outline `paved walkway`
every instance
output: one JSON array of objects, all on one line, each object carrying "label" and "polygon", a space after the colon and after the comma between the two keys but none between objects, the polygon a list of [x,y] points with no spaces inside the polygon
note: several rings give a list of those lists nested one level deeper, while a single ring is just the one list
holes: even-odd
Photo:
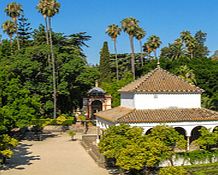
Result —
[{"label": "paved walkway", "polygon": [[53,137],[49,137],[43,141],[24,141],[18,146],[14,156],[8,162],[8,169],[0,171],[0,175],[108,175],[107,171],[97,166],[97,165],[80,144],[79,141],[71,141],[69,136],[66,133],[61,135],[54,135]]}]

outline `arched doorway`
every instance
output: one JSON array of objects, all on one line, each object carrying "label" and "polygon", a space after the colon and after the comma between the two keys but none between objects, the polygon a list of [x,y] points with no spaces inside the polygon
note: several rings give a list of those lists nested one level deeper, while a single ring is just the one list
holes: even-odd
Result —
[{"label": "arched doorway", "polygon": [[95,117],[94,113],[101,111],[102,111],[102,102],[98,100],[96,100],[92,102],[91,105],[91,119],[95,119]]},{"label": "arched doorway", "polygon": [[148,129],[145,133],[145,135],[146,135],[150,134],[153,128]]},{"label": "arched doorway", "polygon": [[186,132],[186,130],[184,128],[180,127],[175,127],[174,129],[180,134],[184,136],[184,139],[187,139]]},{"label": "arched doorway", "polygon": [[193,128],[191,132],[190,143],[193,142],[193,141],[198,139],[201,135],[200,130],[202,128],[206,128],[202,126],[198,126],[194,128]]},{"label": "arched doorway", "polygon": [[218,132],[218,126],[216,126],[215,128],[214,126],[213,132],[216,132],[214,131]]}]

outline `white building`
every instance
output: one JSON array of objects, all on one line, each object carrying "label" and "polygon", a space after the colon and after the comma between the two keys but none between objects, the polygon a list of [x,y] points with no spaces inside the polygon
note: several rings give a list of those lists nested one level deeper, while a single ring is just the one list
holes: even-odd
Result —
[{"label": "white building", "polygon": [[204,126],[212,131],[218,126],[218,112],[212,111],[201,107],[201,95],[203,90],[195,86],[159,67],[149,73],[119,90],[121,94],[121,106],[108,110],[96,113],[97,125],[100,129],[104,129],[112,125],[118,125],[121,123],[125,123],[134,126],[138,126],[143,128],[145,133],[149,132],[152,127],[162,124],[174,127],[179,132],[187,138],[187,149],[189,150],[189,144],[199,136],[199,129]]}]

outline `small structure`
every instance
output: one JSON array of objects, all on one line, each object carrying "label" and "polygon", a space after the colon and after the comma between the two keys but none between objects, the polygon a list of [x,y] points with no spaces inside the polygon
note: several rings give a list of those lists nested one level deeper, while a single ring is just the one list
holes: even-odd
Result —
[{"label": "small structure", "polygon": [[95,87],[89,90],[87,94],[87,98],[84,98],[83,101],[83,110],[87,112],[87,118],[93,120],[95,119],[95,117],[94,113],[101,112],[99,111],[104,111],[110,109],[111,109],[111,95],[107,95],[105,91],[102,88],[98,87],[98,83],[97,81]]},{"label": "small structure", "polygon": [[196,86],[187,82],[163,69],[158,66],[158,67],[146,75],[120,89],[121,97],[121,106],[108,110],[96,113],[97,125],[102,130],[107,128],[111,125],[118,125],[124,123],[133,126],[143,127],[145,134],[149,132],[154,126],[162,124],[174,127],[178,132],[184,135],[187,140],[187,150],[189,150],[189,146],[191,142],[199,137],[199,128],[204,127],[210,129],[211,133],[218,125],[218,112],[212,111],[201,107],[201,95],[204,91]]}]

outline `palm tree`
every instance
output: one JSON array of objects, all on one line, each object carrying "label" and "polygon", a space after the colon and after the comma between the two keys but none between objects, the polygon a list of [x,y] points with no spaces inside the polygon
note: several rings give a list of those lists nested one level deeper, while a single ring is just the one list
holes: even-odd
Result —
[{"label": "palm tree", "polygon": [[40,0],[40,1],[37,7],[39,12],[43,15],[47,24],[49,39],[50,48],[52,61],[52,65],[53,83],[53,94],[54,106],[54,110],[53,117],[56,118],[57,106],[57,97],[56,80],[56,75],[55,60],[53,47],[52,34],[51,23],[52,17],[56,15],[59,11],[60,7],[60,3],[59,3],[55,0]]},{"label": "palm tree", "polygon": [[40,1],[36,8],[37,8],[37,9],[43,16],[45,21],[46,33],[45,31],[46,37],[46,41],[49,46],[49,40],[48,29],[49,31],[48,26],[48,16],[46,15],[47,5],[47,1],[40,0]]},{"label": "palm tree", "polygon": [[172,59],[178,59],[183,53],[183,44],[181,39],[180,38],[176,39],[172,45],[169,46],[172,48],[174,54],[172,55]]},{"label": "palm tree", "polygon": [[191,68],[190,70],[187,65],[182,65],[184,66],[180,66],[177,70],[177,75],[178,73],[179,77],[192,84],[196,84],[196,80],[194,72]]},{"label": "palm tree", "polygon": [[116,42],[117,38],[120,34],[121,33],[121,29],[118,25],[112,24],[113,25],[109,25],[106,31],[106,32],[112,39],[114,43],[115,56],[116,64],[116,76],[118,82],[119,79],[119,71],[118,64],[117,53]]},{"label": "palm tree", "polygon": [[131,50],[132,54],[131,52],[131,66],[133,77],[134,80],[135,78],[135,62],[134,45],[133,40],[135,36],[138,26],[138,22],[140,22],[136,19],[131,17],[127,18],[126,18],[121,21],[122,28],[124,31],[125,32],[129,35]]},{"label": "palm tree", "polygon": [[10,20],[5,21],[2,25],[2,28],[5,33],[9,36],[10,40],[10,45],[12,48],[12,40],[13,36],[16,32],[16,26],[14,22]]},{"label": "palm tree", "polygon": [[143,52],[142,41],[141,40],[145,37],[146,33],[144,30],[145,29],[143,29],[139,27],[138,29],[137,27],[136,34],[136,38],[139,42],[140,48],[140,53],[141,63],[143,67],[143,61],[144,63],[143,58]]},{"label": "palm tree", "polygon": [[11,17],[15,24],[15,27],[16,31],[15,31],[17,38],[16,37],[17,41],[17,45],[19,51],[20,50],[20,46],[18,34],[18,29],[17,20],[18,18],[21,14],[22,10],[22,6],[19,4],[15,2],[11,2],[13,3],[8,4],[6,8],[5,9],[6,14],[10,17]]},{"label": "palm tree", "polygon": [[143,48],[143,52],[146,53],[148,59],[150,60],[150,55],[152,51],[152,48],[150,47],[150,43],[146,42],[145,44],[144,42]]},{"label": "palm tree", "polygon": [[181,31],[180,37],[185,44],[186,47],[189,54],[190,54],[190,55],[191,60],[194,56],[194,51],[196,44],[196,39],[193,37],[192,36],[190,32],[188,31],[183,31],[182,33]]},{"label": "palm tree", "polygon": [[[153,35],[149,37],[148,41],[150,48],[153,50],[154,54],[156,60],[157,58],[157,51],[156,53],[157,48],[159,48],[162,42],[161,41],[159,37],[155,35]],[[158,65],[159,63],[159,58],[158,60]]]}]

